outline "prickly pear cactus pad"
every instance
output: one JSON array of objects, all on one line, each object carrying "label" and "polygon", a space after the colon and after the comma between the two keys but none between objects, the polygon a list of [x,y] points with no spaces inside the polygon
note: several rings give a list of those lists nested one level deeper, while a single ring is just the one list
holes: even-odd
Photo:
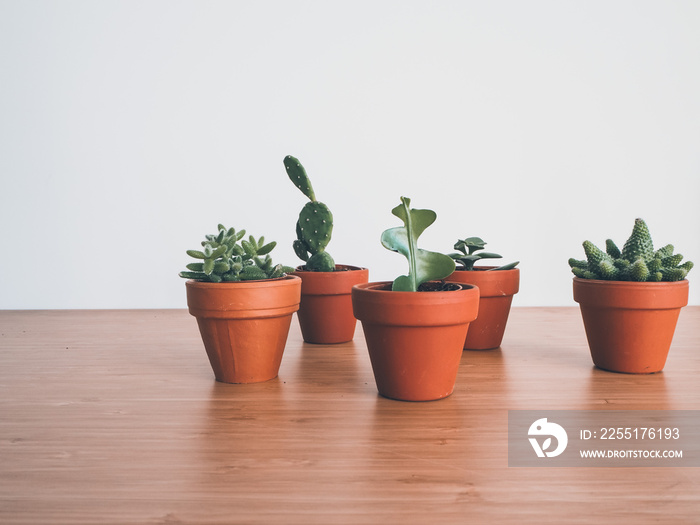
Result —
[{"label": "prickly pear cactus pad", "polygon": [[297,239],[293,243],[293,247],[297,256],[305,262],[306,269],[312,271],[322,271],[326,272],[335,270],[335,263],[330,254],[324,250],[330,241],[333,227],[333,217],[328,207],[324,204],[316,200],[310,180],[299,160],[292,156],[286,156],[283,161],[289,178],[300,191],[310,200],[301,211],[296,226]]},{"label": "prickly pear cactus pad", "polygon": [[302,238],[306,245],[309,252],[313,254],[324,251],[330,240],[333,224],[332,214],[326,205],[316,201],[307,203],[300,212],[298,222]]},{"label": "prickly pear cactus pad", "polygon": [[682,263],[683,255],[675,254],[673,245],[669,244],[655,251],[650,233],[646,223],[638,217],[635,222],[631,235],[620,250],[611,239],[606,239],[606,247],[605,252],[589,241],[584,241],[583,246],[586,260],[579,260],[572,258],[568,261],[574,275],[580,278],[591,279],[621,281],[656,282],[665,281],[679,281],[685,279],[688,273],[695,265],[690,261]]},{"label": "prickly pear cactus pad", "polygon": [[250,280],[275,279],[295,270],[291,267],[280,265],[274,265],[269,254],[276,247],[276,242],[264,243],[264,236],[256,239],[251,235],[248,239],[244,239],[245,230],[237,231],[233,228],[228,229],[219,223],[218,228],[218,234],[207,235],[202,243],[203,250],[188,250],[187,254],[198,261],[187,265],[187,271],[180,272],[179,277],[214,283]]},{"label": "prickly pear cactus pad", "polygon": [[455,263],[451,257],[440,253],[419,249],[417,245],[417,240],[424,230],[434,222],[437,216],[433,210],[410,209],[410,198],[401,197],[401,204],[393,209],[392,214],[403,220],[404,226],[392,228],[384,231],[381,237],[382,244],[385,248],[402,254],[408,259],[409,267],[409,275],[402,275],[395,279],[392,286],[392,291],[418,291],[418,287],[423,283],[430,281],[443,279],[451,274],[455,268]]},{"label": "prickly pear cactus pad", "polygon": [[304,168],[301,164],[298,159],[290,155],[285,157],[283,161],[289,178],[300,191],[312,201],[316,200],[314,192],[307,174]]}]

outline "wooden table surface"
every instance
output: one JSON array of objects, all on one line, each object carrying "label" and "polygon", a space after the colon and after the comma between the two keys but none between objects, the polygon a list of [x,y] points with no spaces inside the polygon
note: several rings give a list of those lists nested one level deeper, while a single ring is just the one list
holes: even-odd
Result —
[{"label": "wooden table surface", "polygon": [[400,402],[378,397],[360,325],[354,342],[333,346],[303,344],[295,318],[278,379],[248,386],[215,383],[194,320],[185,310],[97,311],[0,311],[0,524],[360,523],[373,524],[444,523],[700,523],[700,468],[508,468],[508,409],[659,409],[663,410],[700,409],[700,307],[686,307],[682,312],[665,372],[647,376],[614,374],[595,369],[591,363],[578,308],[513,308],[501,350],[463,353],[455,394],[445,400],[423,403]]}]

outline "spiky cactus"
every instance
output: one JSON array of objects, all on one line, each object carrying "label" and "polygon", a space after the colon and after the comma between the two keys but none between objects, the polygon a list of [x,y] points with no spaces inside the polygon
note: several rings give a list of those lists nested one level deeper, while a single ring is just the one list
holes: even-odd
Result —
[{"label": "spiky cactus", "polygon": [[583,243],[586,260],[569,259],[569,264],[575,276],[586,279],[592,279],[622,281],[657,282],[662,281],[679,281],[684,279],[693,266],[691,260],[681,264],[683,258],[681,254],[673,254],[674,246],[669,244],[655,251],[647,225],[643,220],[638,218],[635,222],[632,233],[621,251],[611,239],[606,240],[606,251],[602,250],[589,241]]},{"label": "spiky cactus", "polygon": [[281,277],[287,273],[292,272],[293,268],[279,264],[274,266],[269,254],[276,245],[275,241],[265,244],[263,236],[256,240],[252,235],[247,240],[242,238],[246,235],[244,230],[237,231],[233,228],[227,229],[222,225],[218,224],[218,234],[206,235],[206,240],[202,242],[203,250],[187,250],[188,255],[199,260],[186,266],[188,270],[179,273],[180,277],[190,279],[209,282],[234,282],[238,281],[271,279]]},{"label": "spiky cactus", "polygon": [[296,226],[297,239],[293,242],[293,247],[297,256],[305,262],[306,270],[327,272],[335,270],[335,263],[332,257],[325,249],[330,241],[333,227],[333,215],[325,204],[317,201],[310,181],[303,166],[296,157],[286,156],[283,161],[288,175],[290,179],[310,201],[301,210]]},{"label": "spiky cactus", "polygon": [[[478,237],[470,237],[463,240],[458,240],[454,245],[454,249],[458,250],[462,253],[453,253],[449,254],[456,262],[461,265],[460,270],[470,271],[474,269],[474,263],[481,259],[496,258],[503,258],[498,254],[490,252],[485,252],[475,253],[484,249],[486,242]],[[515,268],[520,261],[518,261],[494,268],[488,270],[506,270]]]}]

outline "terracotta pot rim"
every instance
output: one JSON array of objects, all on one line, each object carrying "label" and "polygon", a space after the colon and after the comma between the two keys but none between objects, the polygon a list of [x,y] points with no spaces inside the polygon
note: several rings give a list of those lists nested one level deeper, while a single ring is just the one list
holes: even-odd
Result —
[{"label": "terracotta pot rim", "polygon": [[279,279],[218,283],[214,283],[191,280],[186,281],[187,303],[190,314],[196,317],[211,318],[257,318],[278,316],[297,311],[299,307],[301,286],[301,278],[289,275]]},{"label": "terracotta pot rim", "polygon": [[[228,288],[241,288],[264,287],[279,285],[284,281],[293,281],[301,278],[290,274],[272,279],[251,280],[215,283],[190,279],[186,281],[186,286],[190,286],[196,288],[207,288],[214,287],[223,289]],[[287,283],[282,284],[286,285]]]},{"label": "terracotta pot rim", "polygon": [[[356,269],[345,271],[325,272],[303,271],[295,271],[292,275],[298,276],[302,282],[301,289],[302,296],[322,296],[349,295],[353,285],[368,281],[369,275],[369,269],[357,267],[351,267]],[[342,267],[345,265],[335,265]]]},{"label": "terracotta pot rim", "polygon": [[[368,268],[353,265],[339,264],[335,264],[336,270],[331,272],[325,272],[306,270],[304,265],[300,265],[295,268],[294,272],[316,274],[332,274],[351,271],[364,271]],[[341,268],[343,270],[337,270],[337,268]]]},{"label": "terracotta pot rim", "polygon": [[645,282],[631,281],[605,280],[593,279],[588,279],[577,277],[573,277],[573,282],[584,283],[589,283],[592,285],[616,286],[632,288],[638,287],[642,288],[652,286],[666,286],[671,287],[675,286],[680,287],[685,286],[688,281],[687,279],[676,281],[661,281],[657,282],[643,281]]},{"label": "terracotta pot rim", "polygon": [[602,280],[584,279],[573,277],[573,299],[583,308],[596,307],[636,310],[663,310],[681,308],[687,305],[689,296],[689,284],[688,280],[665,282],[606,281]]},{"label": "terracotta pot rim", "polygon": [[475,267],[471,270],[467,270],[462,268],[456,268],[454,272],[463,272],[468,273],[473,272],[493,271],[493,273],[505,273],[518,271],[519,273],[520,268],[512,268],[504,270],[492,270],[499,267],[497,266],[478,266],[480,267]]},{"label": "terracotta pot rim", "polygon": [[461,290],[421,292],[409,292],[377,289],[391,286],[392,281],[381,281],[354,285],[352,291],[353,310],[356,318],[364,322],[397,326],[445,326],[470,323],[477,317],[479,298],[479,290],[476,286],[460,283]]},{"label": "terracotta pot rim", "polygon": [[471,284],[479,287],[481,298],[512,296],[519,292],[520,278],[520,270],[517,268],[500,271],[486,271],[483,269],[475,270],[456,270],[446,278],[447,281]]},{"label": "terracotta pot rim", "polygon": [[465,283],[449,281],[452,284],[460,285],[461,290],[448,290],[424,292],[402,291],[396,291],[389,289],[383,289],[392,285],[393,281],[377,281],[354,285],[353,288],[370,293],[379,292],[383,293],[388,292],[395,294],[410,294],[413,296],[417,294],[422,296],[427,295],[433,296],[436,295],[451,294],[466,291],[475,288],[479,288],[475,285]]}]

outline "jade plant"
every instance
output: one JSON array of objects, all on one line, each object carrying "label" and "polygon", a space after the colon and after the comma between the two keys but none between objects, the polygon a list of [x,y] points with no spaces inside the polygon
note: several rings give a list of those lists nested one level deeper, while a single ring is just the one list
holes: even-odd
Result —
[{"label": "jade plant", "polygon": [[274,241],[266,244],[263,237],[256,239],[251,235],[248,239],[244,239],[246,230],[237,231],[233,228],[227,228],[219,224],[217,234],[206,235],[206,240],[201,242],[203,250],[186,250],[188,255],[199,261],[186,265],[188,271],[179,272],[179,276],[183,278],[215,283],[271,279],[282,277],[287,273],[292,272],[293,268],[279,264],[273,265],[270,253],[276,245]]},{"label": "jade plant", "polygon": [[330,241],[333,227],[333,217],[331,211],[324,203],[317,201],[308,175],[298,159],[292,156],[286,156],[283,161],[288,175],[290,179],[310,201],[301,210],[296,226],[297,239],[293,243],[293,247],[297,256],[305,262],[306,269],[310,271],[330,272],[335,270],[335,263],[331,255],[324,250]]},{"label": "jade plant", "polygon": [[621,250],[617,246],[611,239],[607,239],[605,252],[587,239],[583,244],[586,260],[579,260],[572,258],[568,261],[574,275],[580,278],[587,279],[622,281],[657,282],[662,281],[679,281],[684,279],[693,266],[691,260],[681,264],[683,258],[682,254],[674,254],[674,246],[669,244],[657,250],[653,249],[653,243],[646,223],[641,219],[637,217],[631,235]]},{"label": "jade plant", "polygon": [[[468,271],[474,270],[474,263],[482,259],[486,259],[503,258],[498,254],[490,252],[485,252],[475,253],[483,249],[487,243],[478,237],[470,237],[463,240],[458,240],[454,245],[454,249],[459,250],[460,253],[454,253],[450,254],[457,264],[462,265],[457,269]],[[488,268],[487,271],[498,270],[507,270],[515,268],[519,261],[493,268]]]},{"label": "jade plant", "polygon": [[401,197],[401,204],[392,209],[392,214],[403,221],[404,226],[392,228],[384,231],[381,237],[382,245],[389,250],[400,253],[408,259],[409,269],[408,275],[401,275],[393,281],[392,291],[418,291],[422,284],[436,280],[442,280],[451,274],[455,269],[455,261],[447,255],[440,253],[424,250],[417,247],[417,239],[436,219],[437,215],[434,211],[426,209],[410,209],[410,198]]}]

